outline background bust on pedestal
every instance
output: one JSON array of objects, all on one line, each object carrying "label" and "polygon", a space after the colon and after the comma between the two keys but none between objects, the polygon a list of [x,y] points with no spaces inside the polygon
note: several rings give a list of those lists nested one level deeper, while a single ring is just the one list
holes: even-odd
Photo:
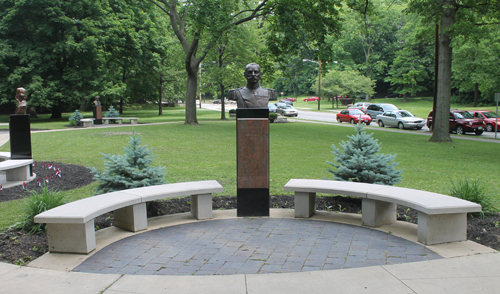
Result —
[{"label": "background bust on pedestal", "polygon": [[15,114],[26,114],[27,103],[26,98],[27,97],[25,88],[20,87],[16,89],[16,94],[15,98],[18,104],[17,108],[16,109]]},{"label": "background bust on pedestal", "polygon": [[261,87],[260,84],[261,70],[259,65],[255,63],[251,63],[246,66],[245,70],[244,75],[247,80],[247,83],[245,87],[230,90],[227,99],[237,101],[237,108],[268,108],[269,100],[277,100],[277,95],[275,89],[269,89]]}]

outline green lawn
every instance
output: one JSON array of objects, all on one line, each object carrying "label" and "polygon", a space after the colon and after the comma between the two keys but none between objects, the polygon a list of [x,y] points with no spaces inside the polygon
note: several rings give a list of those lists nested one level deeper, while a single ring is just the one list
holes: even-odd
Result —
[{"label": "green lawn", "polygon": [[[495,143],[455,139],[452,143],[428,143],[429,136],[382,131],[370,129],[382,145],[382,153],[397,154],[396,161],[400,163],[399,168],[405,169],[402,180],[398,186],[447,194],[451,179],[480,179],[490,193],[500,199],[500,188],[497,171],[500,161],[498,154],[499,145]],[[155,125],[135,125],[135,133],[142,135],[142,142],[150,148],[154,148],[155,164],[167,167],[167,179],[168,183],[202,180],[217,180],[226,188],[222,195],[236,195],[236,163],[235,124],[234,120],[224,121],[203,121],[197,126],[188,126],[181,123],[175,123]],[[354,129],[334,125],[297,123],[270,124],[270,150],[271,194],[291,194],[283,192],[282,187],[291,178],[321,179],[331,175],[325,170],[330,167],[325,161],[333,161],[331,145],[347,139],[348,135],[354,134]],[[130,125],[116,128],[93,128],[32,134],[33,155],[35,160],[78,164],[103,170],[104,165],[99,152],[115,154],[121,154],[133,129]],[[19,201],[0,203],[0,229],[4,229],[19,219]],[[66,192],[71,200],[91,196],[93,185]],[[8,144],[5,144],[0,151],[8,151]]]}]

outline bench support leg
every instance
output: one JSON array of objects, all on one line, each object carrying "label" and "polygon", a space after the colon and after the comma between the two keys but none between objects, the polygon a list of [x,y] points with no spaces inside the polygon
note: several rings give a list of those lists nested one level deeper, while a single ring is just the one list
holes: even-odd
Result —
[{"label": "bench support leg", "polygon": [[146,203],[140,203],[135,205],[129,206],[113,211],[114,221],[114,226],[130,231],[135,232],[147,229],[147,218]]},{"label": "bench support leg", "polygon": [[429,245],[443,243],[463,241],[467,240],[467,214],[464,213],[433,215],[428,215],[419,211],[418,216],[418,241],[424,244]]},{"label": "bench support leg", "polygon": [[30,179],[30,176],[29,165],[25,165],[27,166],[23,166],[16,168],[7,170],[6,173],[6,180],[9,181],[26,181]]},{"label": "bench support leg", "polygon": [[375,227],[390,223],[396,220],[396,213],[397,205],[394,203],[379,201],[368,199],[362,199],[362,223],[366,226]]},{"label": "bench support leg", "polygon": [[295,204],[295,218],[308,218],[312,216],[315,212],[316,208],[316,193],[300,192],[295,192],[295,196],[294,200]]},{"label": "bench support leg", "polygon": [[208,193],[210,194],[206,194],[192,195],[190,196],[191,200],[190,199],[191,205],[191,212],[196,219],[200,220],[205,219],[209,219],[213,218],[212,205],[212,194]]},{"label": "bench support leg", "polygon": [[131,119],[130,121],[132,125],[137,124],[137,119]]},{"label": "bench support leg", "polygon": [[71,224],[49,223],[47,225],[47,235],[49,246],[49,252],[70,253],[88,254],[96,248],[96,243],[94,225],[94,219],[93,219],[84,224]]}]

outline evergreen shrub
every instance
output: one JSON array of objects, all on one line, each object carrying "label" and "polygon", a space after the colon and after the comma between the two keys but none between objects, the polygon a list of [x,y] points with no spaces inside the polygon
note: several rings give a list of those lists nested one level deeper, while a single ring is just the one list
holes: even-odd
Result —
[{"label": "evergreen shrub", "polygon": [[[113,106],[109,106],[111,107],[109,108],[107,114],[106,112],[105,117],[119,117],[119,113]],[[109,120],[109,123],[116,123],[116,120]]]},{"label": "evergreen shrub", "polygon": [[156,156],[150,154],[155,149],[146,149],[147,145],[141,147],[141,136],[136,137],[134,131],[132,137],[128,138],[129,146],[124,147],[124,155],[112,155],[100,153],[105,161],[105,168],[104,172],[100,172],[95,168],[91,168],[91,172],[95,174],[93,179],[98,182],[98,186],[95,190],[96,194],[106,193],[116,191],[133,188],[156,185],[162,184],[166,183],[165,176],[165,167],[157,167],[151,166],[153,160]]},{"label": "evergreen shrub", "polygon": [[380,146],[377,140],[373,138],[373,133],[367,135],[363,124],[358,123],[355,127],[356,135],[348,136],[349,141],[343,141],[339,144],[342,149],[336,147],[332,144],[332,152],[335,157],[335,163],[328,161],[326,162],[336,168],[335,170],[327,169],[333,176],[333,180],[347,181],[368,183],[388,185],[394,185],[401,181],[401,173],[405,170],[396,170],[396,166],[400,163],[393,162],[396,155],[377,154],[380,150]]},{"label": "evergreen shrub", "polygon": [[80,120],[83,119],[83,115],[78,111],[80,110],[75,110],[75,112],[70,116],[69,120],[69,124],[72,126],[81,125],[81,124]]}]

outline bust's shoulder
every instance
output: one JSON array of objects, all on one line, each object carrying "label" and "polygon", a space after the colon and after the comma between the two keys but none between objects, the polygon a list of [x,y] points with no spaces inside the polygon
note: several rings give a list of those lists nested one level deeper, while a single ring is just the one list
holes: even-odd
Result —
[{"label": "bust's shoulder", "polygon": [[243,88],[242,86],[241,88],[231,89],[228,91],[228,99],[231,100],[237,100],[240,95],[241,97],[240,90],[244,89]]},{"label": "bust's shoulder", "polygon": [[268,95],[271,101],[272,100],[277,100],[277,94],[275,89],[266,88],[262,88],[268,91]]}]

